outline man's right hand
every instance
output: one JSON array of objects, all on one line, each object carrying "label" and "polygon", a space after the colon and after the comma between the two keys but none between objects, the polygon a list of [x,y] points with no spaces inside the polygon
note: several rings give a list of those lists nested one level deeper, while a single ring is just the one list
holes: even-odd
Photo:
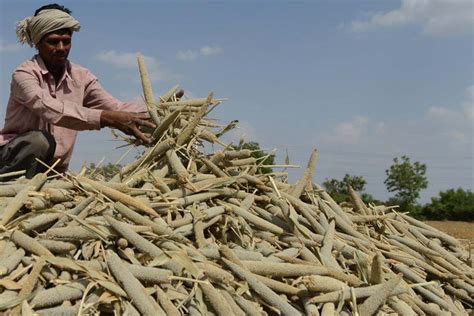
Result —
[{"label": "man's right hand", "polygon": [[157,127],[154,124],[150,122],[148,114],[144,113],[138,113],[119,111],[110,111],[104,110],[101,115],[100,121],[101,127],[109,127],[118,129],[125,133],[129,135],[133,135],[147,144],[151,143],[151,139],[144,134],[140,129],[140,127],[148,127],[153,129]]}]

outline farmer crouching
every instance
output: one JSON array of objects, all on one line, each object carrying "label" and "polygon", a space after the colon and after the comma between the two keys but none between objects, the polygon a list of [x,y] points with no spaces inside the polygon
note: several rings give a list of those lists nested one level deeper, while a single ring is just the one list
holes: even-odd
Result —
[{"label": "farmer crouching", "polygon": [[99,83],[96,77],[87,69],[70,62],[68,56],[71,49],[72,35],[80,29],[80,23],[70,15],[71,11],[57,4],[40,7],[32,17],[28,17],[18,23],[16,31],[19,41],[37,49],[38,54],[15,69],[12,76],[10,95],[6,111],[4,127],[0,132],[0,174],[26,169],[26,177],[31,178],[37,173],[45,171],[45,167],[34,158],[37,158],[47,164],[60,160],[55,170],[63,172],[68,169],[78,130],[98,130],[104,127],[116,128],[145,142],[151,141],[138,129],[144,126],[153,128],[154,126],[148,119],[145,105],[121,102],[105,91]]}]

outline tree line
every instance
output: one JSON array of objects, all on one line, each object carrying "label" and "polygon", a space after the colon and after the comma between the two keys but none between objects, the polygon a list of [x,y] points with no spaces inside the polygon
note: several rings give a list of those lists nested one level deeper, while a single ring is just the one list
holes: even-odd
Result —
[{"label": "tree line", "polygon": [[384,183],[388,191],[395,194],[386,201],[379,201],[374,199],[373,196],[365,192],[366,180],[361,176],[352,175],[346,174],[341,180],[335,179],[326,179],[323,183],[323,185],[330,195],[339,203],[350,202],[348,190],[349,186],[359,193],[360,196],[365,203],[392,205],[398,205],[401,211],[408,212],[413,216],[421,219],[438,220],[449,220],[470,221],[474,221],[474,193],[469,190],[465,190],[461,188],[454,188],[439,192],[437,196],[431,198],[430,202],[423,205],[417,202],[420,196],[420,192],[428,187],[428,182],[426,174],[427,170],[426,164],[417,161],[413,163],[408,156],[395,157],[391,166],[385,170],[386,176]]}]

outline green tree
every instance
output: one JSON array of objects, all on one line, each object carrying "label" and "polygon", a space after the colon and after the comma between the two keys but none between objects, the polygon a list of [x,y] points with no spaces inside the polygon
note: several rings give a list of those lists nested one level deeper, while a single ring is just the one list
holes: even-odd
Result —
[{"label": "green tree", "polygon": [[[236,150],[240,150],[245,149],[251,150],[251,156],[257,159],[258,159],[258,164],[263,165],[273,165],[274,163],[275,156],[274,154],[270,154],[261,149],[259,144],[256,142],[247,142],[245,143],[241,143],[238,145],[232,147]],[[268,167],[259,167],[258,169],[258,173],[266,174],[267,173],[271,173],[273,172],[272,168]]]},{"label": "green tree", "polygon": [[91,163],[87,168],[89,174],[92,173],[96,176],[99,175],[105,179],[103,180],[108,180],[110,179],[121,170],[122,166],[123,165],[117,164],[113,164],[109,162],[105,165],[100,166],[96,166],[95,163]]},{"label": "green tree", "polygon": [[394,198],[389,199],[390,204],[398,204],[402,209],[410,212],[414,210],[416,201],[419,197],[420,191],[427,188],[428,184],[426,176],[426,165],[419,162],[412,163],[409,157],[403,155],[400,159],[397,157],[393,159],[393,164],[386,171],[387,177],[384,182],[388,191],[391,192],[396,192]]},{"label": "green tree", "polygon": [[359,192],[361,198],[365,203],[369,203],[374,201],[373,197],[370,194],[361,192],[365,190],[366,180],[361,176],[355,176],[346,174],[342,180],[334,179],[326,179],[323,183],[323,185],[326,190],[337,203],[349,202],[350,200],[348,189],[349,184],[353,189],[354,191]]},{"label": "green tree", "polygon": [[423,206],[421,210],[421,217],[433,220],[453,220],[474,221],[474,193],[471,191],[459,188],[457,189],[451,189],[439,192],[438,197],[431,197],[431,202]]}]

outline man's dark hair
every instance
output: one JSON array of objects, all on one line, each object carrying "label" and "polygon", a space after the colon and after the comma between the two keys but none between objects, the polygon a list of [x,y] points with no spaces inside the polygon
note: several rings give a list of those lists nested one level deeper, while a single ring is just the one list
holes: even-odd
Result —
[{"label": "man's dark hair", "polygon": [[37,16],[40,11],[50,9],[55,9],[60,10],[68,14],[71,14],[72,12],[72,11],[65,7],[61,5],[54,3],[56,4],[51,4],[45,5],[41,7],[36,10],[34,16]]}]

